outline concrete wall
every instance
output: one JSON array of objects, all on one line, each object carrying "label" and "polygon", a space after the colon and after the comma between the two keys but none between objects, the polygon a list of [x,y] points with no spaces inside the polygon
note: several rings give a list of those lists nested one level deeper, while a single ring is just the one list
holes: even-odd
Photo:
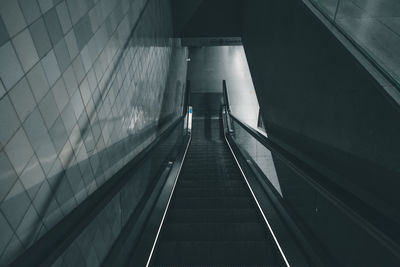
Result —
[{"label": "concrete wall", "polygon": [[320,171],[332,179],[334,183],[357,197],[388,221],[400,222],[400,213],[398,188],[400,184],[400,138],[399,110],[386,98],[381,87],[358,62],[324,26],[301,1],[281,0],[246,1],[243,35],[243,42],[260,106],[269,136],[280,144],[307,161],[320,167]]},{"label": "concrete wall", "polygon": [[[245,52],[242,46],[212,46],[208,47],[191,47],[189,50],[190,60],[188,70],[188,79],[190,82],[191,92],[197,94],[194,96],[199,96],[203,93],[214,93],[217,98],[222,92],[222,81],[226,80],[231,107],[233,114],[251,126],[257,127],[257,123],[259,107],[247,62]],[[197,101],[193,97],[192,101]],[[196,113],[195,108],[192,112]],[[220,112],[220,106],[217,111]],[[220,101],[220,98],[215,101]]]},{"label": "concrete wall", "polygon": [[0,2],[0,223],[0,265],[4,266],[29,247],[137,154],[145,145],[150,143],[165,126],[179,116],[182,110],[182,91],[185,84],[187,51],[173,39],[172,21],[169,1],[159,0],[69,0],[63,1],[5,0]]},{"label": "concrete wall", "polygon": [[191,18],[195,13],[199,6],[202,4],[203,0],[171,0],[172,5],[173,17],[174,33],[176,34],[181,32],[184,28],[186,24]]},{"label": "concrete wall", "polygon": [[240,36],[242,23],[241,18],[243,11],[242,6],[242,0],[200,0],[173,0],[174,6],[173,12],[175,21],[175,33],[177,37],[231,37]]}]

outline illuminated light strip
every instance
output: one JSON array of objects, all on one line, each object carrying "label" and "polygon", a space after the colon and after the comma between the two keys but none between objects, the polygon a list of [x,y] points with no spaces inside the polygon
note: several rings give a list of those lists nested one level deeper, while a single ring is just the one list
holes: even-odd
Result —
[{"label": "illuminated light strip", "polygon": [[185,151],[182,161],[182,163],[179,168],[174,184],[170,195],[168,200],[167,205],[165,210],[155,239],[147,262],[146,265],[146,267],[148,267],[150,263],[155,247],[158,240],[159,235],[162,228],[165,217],[168,210],[171,199],[174,192],[175,187],[179,177],[181,169],[183,165],[189,145],[191,141],[191,137],[190,135]]},{"label": "illuminated light strip", "polygon": [[233,156],[242,174],[251,193],[268,227],[270,232],[271,233],[276,244],[287,266],[290,267],[290,265],[278,241],[266,217],[260,206],[258,201],[241,167],[227,139],[225,133],[224,135],[225,141],[226,141]]}]

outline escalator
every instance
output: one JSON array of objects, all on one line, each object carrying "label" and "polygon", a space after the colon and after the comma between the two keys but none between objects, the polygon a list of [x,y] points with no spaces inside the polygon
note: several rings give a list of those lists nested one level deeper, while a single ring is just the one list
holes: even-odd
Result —
[{"label": "escalator", "polygon": [[[156,236],[152,239],[154,243],[145,266],[318,266],[397,266],[399,257],[397,245],[384,238],[384,234],[365,221],[340,198],[333,189],[317,181],[321,176],[299,159],[294,157],[266,136],[242,122],[230,113],[229,100],[225,83],[223,83],[223,102],[216,101],[218,95],[214,93],[197,94],[191,103],[195,114],[192,125],[191,142],[173,188]],[[270,163],[271,168],[266,172],[260,168]],[[272,169],[280,180],[274,184]],[[261,156],[268,161],[260,161]],[[133,253],[134,258],[141,254]],[[128,266],[141,266],[135,263]]]},{"label": "escalator", "polygon": [[[184,114],[172,123],[165,125],[161,134],[145,148],[131,161],[38,241],[11,265],[16,267],[33,266],[68,266],[164,266],[385,266],[398,266],[400,255],[397,245],[348,206],[336,191],[317,179],[322,177],[310,167],[265,136],[235,117],[229,110],[229,101],[225,83],[223,83],[223,102],[220,93],[197,93],[192,100],[188,92]],[[78,246],[84,256],[96,251],[98,264],[79,264],[80,258],[75,256]],[[272,170],[275,170],[279,183],[274,183]],[[106,221],[112,222],[115,227],[110,228]],[[99,239],[104,234],[110,240]],[[84,242],[90,235],[92,242]],[[269,166],[267,172],[260,167]],[[111,239],[111,228],[114,235]]]},{"label": "escalator", "polygon": [[[226,124],[221,112],[222,94],[197,94],[194,101],[189,103],[190,95],[188,92],[186,110],[178,120],[165,126],[165,130],[130,162],[55,227],[50,234],[45,236],[10,266],[56,266],[61,262],[65,262],[65,266],[79,266],[80,258],[71,256],[74,252],[74,248],[82,246],[82,255],[86,255],[95,249],[97,254],[99,266],[288,266],[287,261],[233,153],[226,139]],[[107,225],[97,225],[92,222],[107,222],[121,223],[121,228],[113,228],[113,239],[108,242],[102,242],[94,238],[92,243],[82,242],[83,237],[105,232]],[[103,210],[120,212],[111,216]]]},{"label": "escalator", "polygon": [[151,264],[155,266],[220,265],[226,265],[239,264],[249,266],[284,266],[284,261],[260,214],[242,175],[223,137],[222,124],[221,118],[208,116],[193,118],[192,140],[169,206],[156,247]]}]

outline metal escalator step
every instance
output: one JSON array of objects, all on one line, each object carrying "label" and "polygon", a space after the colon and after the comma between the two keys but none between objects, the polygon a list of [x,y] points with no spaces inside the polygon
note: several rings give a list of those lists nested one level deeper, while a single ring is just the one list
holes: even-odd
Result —
[{"label": "metal escalator step", "polygon": [[159,249],[156,258],[155,265],[162,263],[162,267],[166,264],[181,264],[184,266],[192,265],[203,266],[206,264],[210,264],[210,266],[226,266],[230,264],[233,266],[238,266],[242,265],[247,266],[262,264],[269,264],[275,261],[274,249],[269,242],[261,241],[245,241],[234,242],[230,241],[218,242],[196,241],[197,242],[186,241],[184,242],[163,242],[159,244]]},{"label": "metal escalator step", "polygon": [[219,222],[230,222],[234,223],[249,222],[259,222],[259,216],[257,212],[253,209],[199,209],[195,210],[191,209],[176,209],[168,211],[168,221],[173,222],[195,222],[197,223],[202,222],[208,223]]},{"label": "metal escalator step", "polygon": [[209,197],[207,198],[214,197],[245,197],[249,195],[248,190],[245,190],[247,189],[243,187],[229,188],[231,187],[213,188],[183,188],[179,187],[175,192],[175,196],[180,197]]},{"label": "metal escalator step", "polygon": [[241,209],[254,208],[252,201],[247,197],[228,197],[210,198],[188,197],[177,197],[172,200],[171,204],[171,208],[180,209],[185,209],[189,208],[196,209],[209,209],[232,208]]},{"label": "metal escalator step", "polygon": [[243,187],[243,181],[238,179],[239,180],[218,180],[215,179],[211,180],[182,180],[178,181],[180,189],[181,188],[214,188],[223,186],[231,188],[236,187]]},{"label": "metal escalator step", "polygon": [[265,230],[259,222],[242,222],[238,223],[228,222],[209,223],[201,222],[179,223],[175,222],[164,225],[163,241],[168,241],[239,241],[261,241],[265,240]]},{"label": "metal escalator step", "polygon": [[[222,175],[223,174],[212,173],[208,173],[203,171],[203,172],[196,173],[189,176],[188,175],[181,180],[183,180],[187,181],[188,180],[241,180],[241,182],[243,178],[237,173],[225,173]],[[185,173],[181,174],[184,175],[184,174]]]}]

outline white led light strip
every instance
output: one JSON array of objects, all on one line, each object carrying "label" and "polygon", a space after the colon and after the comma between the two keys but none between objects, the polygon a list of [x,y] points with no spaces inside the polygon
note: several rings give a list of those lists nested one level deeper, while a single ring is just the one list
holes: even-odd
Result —
[{"label": "white led light strip", "polygon": [[147,267],[149,266],[154,250],[159,236],[160,232],[162,228],[165,217],[168,210],[171,199],[174,192],[175,187],[178,180],[179,175],[184,162],[189,145],[191,140],[191,136],[190,136],[186,147],[184,155],[182,161],[182,163],[179,168],[174,184],[170,195],[168,200],[167,205],[162,218],[158,231],[151,250],[146,266]]},{"label": "white led light strip", "polygon": [[267,225],[271,234],[272,234],[274,240],[284,260],[287,266],[290,267],[290,265],[278,241],[261,207],[247,179],[230,145],[228,140],[227,140],[226,136],[224,136],[226,141],[233,156],[242,174],[251,193],[261,213],[263,218]]}]

